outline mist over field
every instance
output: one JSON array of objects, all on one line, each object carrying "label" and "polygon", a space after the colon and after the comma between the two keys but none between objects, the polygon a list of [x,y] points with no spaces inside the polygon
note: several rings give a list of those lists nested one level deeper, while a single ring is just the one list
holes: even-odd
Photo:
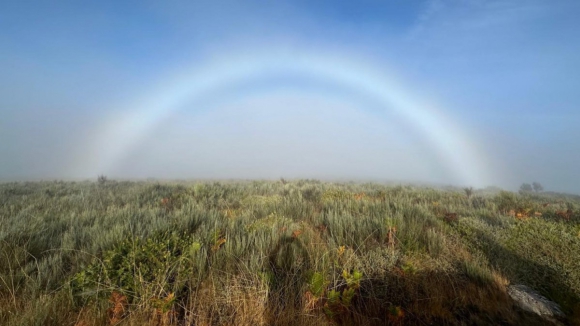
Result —
[{"label": "mist over field", "polygon": [[93,179],[102,174],[115,179],[256,179],[303,178],[415,182],[481,187],[494,185],[515,191],[523,182],[539,181],[546,190],[580,193],[580,135],[580,80],[579,3],[575,1],[508,0],[478,1],[425,0],[400,2],[367,0],[362,2],[256,1],[174,1],[169,4],[150,1],[76,3],[72,2],[8,1],[0,5],[0,180]]},{"label": "mist over field", "polygon": [[202,0],[0,1],[0,325],[248,326],[449,325],[580,325],[580,19],[579,0],[320,0]]}]

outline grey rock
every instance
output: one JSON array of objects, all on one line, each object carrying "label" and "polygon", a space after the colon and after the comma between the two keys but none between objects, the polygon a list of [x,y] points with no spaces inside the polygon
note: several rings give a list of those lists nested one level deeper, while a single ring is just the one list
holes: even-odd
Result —
[{"label": "grey rock", "polygon": [[508,293],[513,300],[524,310],[534,313],[543,317],[565,317],[565,315],[558,304],[549,300],[532,289],[524,285],[510,285],[508,288]]}]

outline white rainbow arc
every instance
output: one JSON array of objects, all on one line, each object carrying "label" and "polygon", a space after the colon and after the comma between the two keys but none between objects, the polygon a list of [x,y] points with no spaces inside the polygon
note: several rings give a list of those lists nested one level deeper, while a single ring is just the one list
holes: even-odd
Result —
[{"label": "white rainbow arc", "polygon": [[118,114],[110,118],[99,131],[91,148],[90,160],[97,163],[94,169],[99,173],[109,170],[116,165],[126,152],[141,140],[161,120],[184,103],[192,102],[209,92],[219,90],[231,85],[260,77],[281,75],[289,73],[347,87],[354,92],[373,98],[414,126],[441,161],[457,178],[460,183],[478,186],[488,185],[491,176],[486,163],[486,158],[457,123],[454,123],[439,110],[432,106],[421,103],[402,90],[394,80],[378,74],[370,67],[339,59],[318,55],[287,55],[277,53],[273,55],[232,58],[216,63],[207,65],[202,69],[195,69],[168,83],[159,92],[132,105],[134,110]]}]

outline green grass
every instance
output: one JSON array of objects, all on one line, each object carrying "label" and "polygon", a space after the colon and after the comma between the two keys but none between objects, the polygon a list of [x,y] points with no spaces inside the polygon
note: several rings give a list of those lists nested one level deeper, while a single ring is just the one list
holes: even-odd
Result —
[{"label": "green grass", "polygon": [[[509,283],[526,284],[561,305],[569,323],[579,322],[580,286],[580,201],[577,197],[551,194],[490,193],[475,190],[468,199],[463,189],[440,190],[422,187],[345,183],[325,183],[313,180],[276,182],[186,182],[164,183],[140,182],[49,182],[0,184],[0,325],[183,325],[327,325],[440,324],[545,324],[541,319],[518,310],[505,291]],[[569,222],[559,217],[556,212],[571,209],[574,214]],[[532,217],[510,217],[510,210],[526,213]],[[447,213],[456,213],[456,218],[446,218]]]}]

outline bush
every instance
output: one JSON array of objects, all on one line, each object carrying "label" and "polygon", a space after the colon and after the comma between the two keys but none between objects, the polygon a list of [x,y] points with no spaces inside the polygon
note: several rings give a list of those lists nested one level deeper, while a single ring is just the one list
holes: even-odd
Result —
[{"label": "bush", "polygon": [[114,290],[129,296],[131,302],[147,299],[154,293],[174,293],[182,291],[194,272],[200,274],[203,271],[195,270],[196,262],[200,254],[201,244],[186,235],[179,235],[175,233],[163,232],[155,235],[145,240],[138,238],[127,239],[119,244],[113,249],[104,253],[103,258],[94,262],[72,278],[71,285],[72,292],[76,296],[91,296],[99,294],[107,296]]},{"label": "bush", "polygon": [[108,180],[106,176],[104,175],[99,175],[97,179],[97,183],[100,185],[104,185]]}]

